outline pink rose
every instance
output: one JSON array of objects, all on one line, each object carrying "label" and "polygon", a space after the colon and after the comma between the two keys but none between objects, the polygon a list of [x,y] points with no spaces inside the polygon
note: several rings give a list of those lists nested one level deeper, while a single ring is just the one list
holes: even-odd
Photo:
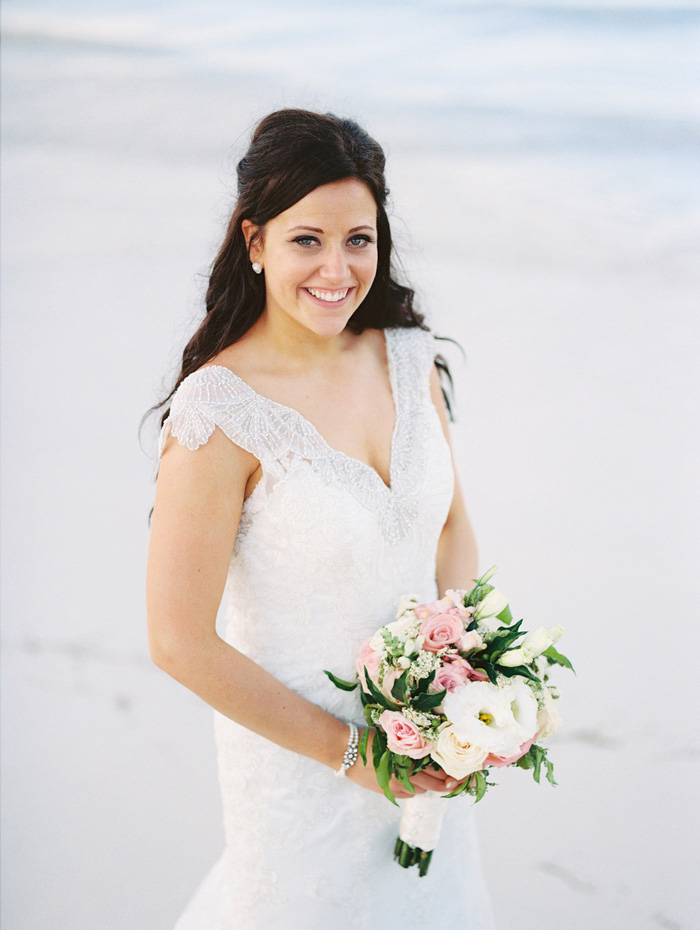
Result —
[{"label": "pink rose", "polygon": [[470,677],[469,672],[473,670],[467,661],[458,656],[446,658],[452,659],[438,669],[432,683],[429,687],[429,691],[435,693],[444,690],[451,692],[468,682]]},{"label": "pink rose", "polygon": [[366,683],[364,669],[366,668],[372,681],[376,684],[377,682],[379,666],[379,657],[372,647],[370,636],[362,645],[356,663],[356,667],[360,680],[362,689],[369,694],[369,689]]},{"label": "pink rose", "polygon": [[489,755],[484,763],[484,767],[492,766],[497,767],[505,767],[519,760],[529,749],[535,740],[537,733],[527,741],[521,745],[517,754],[509,758],[500,757],[493,754]]},{"label": "pink rose", "polygon": [[430,752],[431,746],[424,738],[415,724],[410,721],[399,712],[385,710],[378,719],[378,723],[386,733],[388,749],[392,752],[416,759],[422,758]]},{"label": "pink rose", "polygon": [[[392,695],[391,691],[396,680],[400,677],[403,672],[403,669],[398,669],[388,668],[384,676],[381,690],[385,697],[397,703],[397,699]],[[399,700],[398,703],[402,703]]]},{"label": "pink rose", "polygon": [[444,612],[436,614],[430,614],[421,622],[420,632],[425,638],[422,649],[435,653],[445,647],[460,641],[464,633],[464,624],[457,608],[450,608]]}]

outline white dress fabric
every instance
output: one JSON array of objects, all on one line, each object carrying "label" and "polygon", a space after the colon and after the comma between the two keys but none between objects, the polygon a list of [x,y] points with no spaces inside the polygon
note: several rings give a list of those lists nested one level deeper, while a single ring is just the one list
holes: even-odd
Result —
[{"label": "white dress fabric", "polygon": [[[346,679],[353,679],[355,658],[364,639],[394,617],[400,595],[412,592],[425,602],[437,597],[435,575],[437,542],[452,500],[453,476],[450,455],[429,390],[429,376],[437,349],[431,333],[416,328],[385,330],[388,366],[396,413],[391,449],[390,488],[367,464],[332,449],[309,422],[295,410],[260,395],[225,367],[211,366],[191,374],[178,388],[161,436],[160,450],[169,431],[192,451],[206,442],[216,427],[262,462],[262,478],[244,505],[228,576],[226,640],[298,693],[339,718],[365,725],[358,693],[337,690],[323,673],[325,668]],[[215,727],[226,839],[225,851],[193,897],[175,930],[399,930],[424,930],[428,926],[466,930],[490,930],[494,924],[482,874],[469,797],[452,800],[428,875],[421,878],[416,868],[403,870],[392,859],[401,812],[381,795],[360,788],[315,761],[279,747],[215,712]]]}]

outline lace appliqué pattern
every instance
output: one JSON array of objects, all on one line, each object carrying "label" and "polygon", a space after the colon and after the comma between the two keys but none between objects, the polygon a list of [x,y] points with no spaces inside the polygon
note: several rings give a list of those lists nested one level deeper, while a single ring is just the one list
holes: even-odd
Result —
[{"label": "lace appliqu\u00e9 pattern", "polygon": [[[159,441],[161,452],[168,432],[194,452],[218,429],[261,461],[262,477],[243,508],[228,576],[226,639],[299,694],[338,717],[365,725],[358,695],[336,690],[323,673],[324,668],[350,679],[361,642],[393,617],[400,594],[413,593],[426,602],[436,597],[435,568],[437,545],[452,497],[453,477],[449,451],[429,391],[429,374],[436,353],[433,336],[419,329],[385,330],[389,373],[396,415],[391,448],[390,488],[370,466],[333,449],[298,411],[265,398],[227,369],[210,365],[185,378],[176,393]],[[378,926],[423,930],[429,920],[469,930],[486,930],[490,925],[478,858],[470,844],[469,807],[456,801],[453,834],[423,880],[394,864],[391,857],[401,813],[382,796],[359,788],[312,760],[285,750],[215,713],[215,726],[227,846],[224,855],[179,922],[176,930],[271,930],[276,928],[324,930],[331,925],[363,930]],[[220,924],[208,917],[219,906]]]}]

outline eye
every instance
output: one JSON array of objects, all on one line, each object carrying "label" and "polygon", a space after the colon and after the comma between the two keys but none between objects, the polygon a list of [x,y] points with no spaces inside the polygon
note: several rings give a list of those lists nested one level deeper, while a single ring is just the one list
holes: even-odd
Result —
[{"label": "eye", "polygon": [[349,243],[354,247],[363,248],[370,244],[374,243],[375,241],[371,236],[363,234],[359,234],[350,238]]},{"label": "eye", "polygon": [[316,244],[320,241],[316,237],[312,236],[297,236],[292,241],[301,245],[302,246],[307,247]]}]

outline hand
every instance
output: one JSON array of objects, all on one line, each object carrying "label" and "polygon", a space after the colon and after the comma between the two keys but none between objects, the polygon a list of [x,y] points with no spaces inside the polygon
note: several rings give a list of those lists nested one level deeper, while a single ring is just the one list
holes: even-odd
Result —
[{"label": "hand", "polygon": [[[448,775],[443,769],[435,765],[431,765],[414,775],[409,775],[409,780],[415,789],[415,795],[422,794],[429,790],[441,793],[451,793],[461,782]],[[383,794],[382,789],[377,782],[375,770],[372,761],[372,747],[375,731],[371,729],[367,747],[367,766],[359,755],[354,765],[346,772],[346,776],[355,783],[364,788]],[[389,786],[396,799],[405,799],[415,796],[400,783],[396,777],[392,776]]]}]

